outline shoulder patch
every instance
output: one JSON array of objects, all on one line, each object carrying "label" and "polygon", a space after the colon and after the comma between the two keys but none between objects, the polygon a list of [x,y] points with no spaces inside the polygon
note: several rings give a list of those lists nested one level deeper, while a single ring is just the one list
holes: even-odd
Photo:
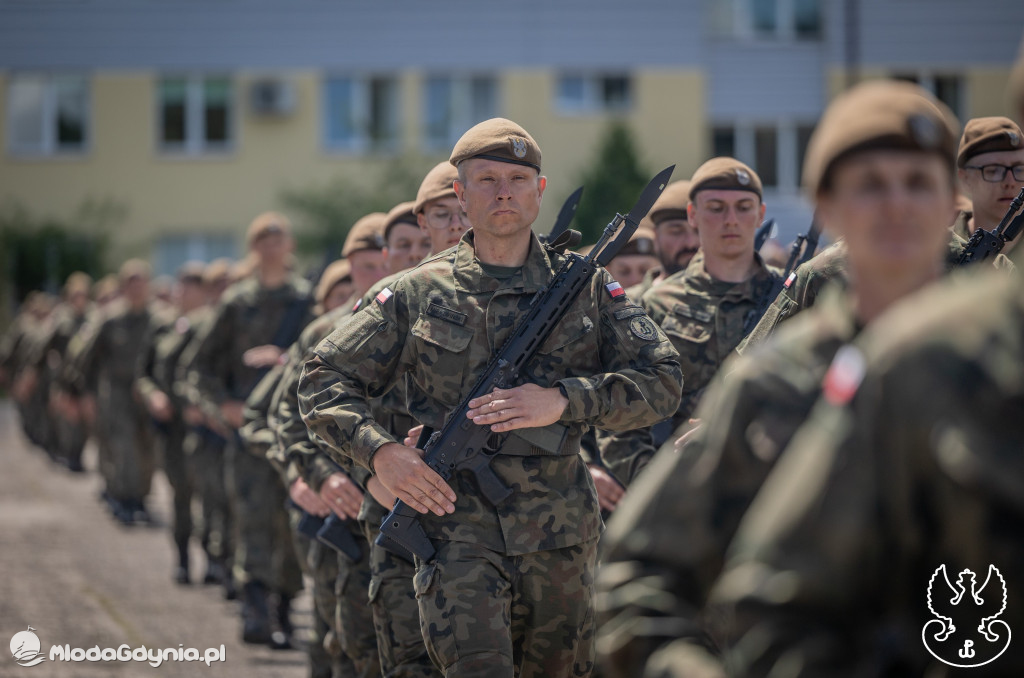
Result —
[{"label": "shoulder patch", "polygon": [[351,310],[353,313],[357,311],[358,311],[362,304],[362,297],[355,302],[355,303]]},{"label": "shoulder patch", "polygon": [[614,316],[616,320],[621,320],[632,317],[641,315],[645,315],[644,309],[635,305],[630,305],[614,311]]},{"label": "shoulder patch", "polygon": [[375,299],[379,305],[383,305],[393,296],[393,292],[389,288],[385,287],[381,292],[376,295]]},{"label": "shoulder patch", "polygon": [[796,279],[797,275],[796,271],[792,271],[784,283],[784,289],[789,289],[792,284]]},{"label": "shoulder patch", "polygon": [[439,318],[456,324],[461,326],[465,326],[468,316],[464,313],[459,312],[431,302],[426,309],[426,313],[431,316]]},{"label": "shoulder patch", "polygon": [[629,323],[630,331],[639,339],[647,341],[652,341],[657,338],[657,330],[652,321],[645,315],[639,315],[632,318]]},{"label": "shoulder patch", "polygon": [[618,282],[614,281],[605,285],[606,289],[612,298],[615,299],[625,296],[625,292],[621,285]]},{"label": "shoulder patch", "polygon": [[863,379],[866,367],[863,355],[857,348],[851,345],[845,345],[838,351],[823,380],[823,395],[830,404],[837,406],[841,406],[850,402],[857,391]]}]

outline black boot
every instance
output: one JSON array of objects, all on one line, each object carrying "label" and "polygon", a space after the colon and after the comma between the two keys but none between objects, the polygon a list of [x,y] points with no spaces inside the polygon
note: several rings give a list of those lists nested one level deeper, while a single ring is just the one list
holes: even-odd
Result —
[{"label": "black boot", "polygon": [[243,628],[242,638],[245,643],[256,644],[267,644],[271,642],[271,628],[266,589],[262,582],[256,581],[250,581],[244,585],[243,592],[244,596],[242,612]]},{"label": "black boot", "polygon": [[274,597],[275,607],[273,622],[274,621],[270,644],[273,649],[283,650],[292,648],[292,644],[291,640],[294,629],[290,619],[290,606],[292,598],[290,595],[280,593]]},{"label": "black boot", "polygon": [[208,558],[207,567],[203,580],[203,584],[219,584],[224,583],[226,574],[222,563],[218,559]]},{"label": "black boot", "polygon": [[189,560],[188,551],[188,539],[184,539],[176,544],[178,552],[178,565],[175,574],[175,581],[181,585],[186,585],[190,584]]}]

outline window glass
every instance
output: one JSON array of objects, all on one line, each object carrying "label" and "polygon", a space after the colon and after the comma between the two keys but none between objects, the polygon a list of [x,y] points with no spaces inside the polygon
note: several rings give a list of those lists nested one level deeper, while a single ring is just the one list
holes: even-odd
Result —
[{"label": "window glass", "polygon": [[765,187],[774,187],[778,185],[778,136],[776,127],[757,127],[754,134],[755,150],[755,169]]},{"label": "window glass", "polygon": [[56,97],[56,144],[58,149],[74,149],[82,147],[85,143],[86,131],[86,120],[88,104],[87,99],[87,86],[83,78],[72,76],[62,76],[54,79],[54,86]]},{"label": "window glass", "polygon": [[203,81],[204,136],[206,142],[215,143],[225,143],[229,141],[230,112],[231,108],[231,90],[230,81],[225,78],[208,78]]},{"label": "window glass", "polygon": [[750,4],[751,18],[751,24],[755,33],[765,33],[772,34],[776,32],[777,25],[776,10],[777,12],[776,0],[749,0]]},{"label": "window glass", "polygon": [[187,110],[187,81],[183,78],[166,78],[161,81],[160,87],[161,115],[161,141],[166,144],[184,144],[186,140],[187,124],[186,120]]},{"label": "window glass", "polygon": [[356,137],[356,122],[354,116],[354,104],[353,81],[349,78],[334,78],[327,81],[326,92],[326,100],[327,112],[325,117],[327,128],[327,136],[329,144],[344,144],[351,143]]},{"label": "window glass", "polygon": [[793,4],[793,23],[794,31],[797,36],[802,38],[817,37],[821,35],[821,23],[822,21],[820,0],[791,0]]},{"label": "window glass", "polygon": [[714,127],[712,134],[712,157],[718,157],[722,156],[735,157],[735,132],[733,127]]},{"label": "window glass", "polygon": [[19,76],[12,80],[8,89],[9,142],[12,150],[42,151],[44,142],[44,111],[45,81],[41,78]]}]

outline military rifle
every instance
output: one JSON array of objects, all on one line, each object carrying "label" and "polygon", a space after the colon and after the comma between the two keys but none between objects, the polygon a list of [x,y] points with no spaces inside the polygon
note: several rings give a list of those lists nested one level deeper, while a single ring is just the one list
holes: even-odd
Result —
[{"label": "military rifle", "polygon": [[820,227],[816,219],[814,219],[807,233],[798,235],[790,249],[790,254],[785,267],[783,273],[761,297],[757,308],[747,314],[744,325],[744,336],[749,335],[767,311],[771,304],[790,281],[795,274],[795,269],[812,258],[817,248],[820,237]]},{"label": "military rifle", "polygon": [[[498,352],[492,357],[475,385],[461,402],[448,416],[443,427],[431,435],[423,447],[423,461],[446,481],[457,471],[468,471],[474,476],[483,495],[494,506],[504,501],[512,492],[489,466],[493,456],[499,452],[509,433],[493,433],[488,426],[476,425],[466,414],[471,409],[468,402],[498,389],[516,386],[523,367],[530,361],[582,290],[586,287],[599,266],[604,266],[620,251],[666,186],[674,168],[670,166],[653,178],[627,216],[616,214],[590,253],[585,256],[566,251],[564,262],[549,283],[535,294],[526,313]],[[375,543],[390,550],[397,545],[426,561],[433,557],[435,549],[420,522],[420,514],[399,499],[383,521]],[[578,232],[568,230],[551,245],[554,250],[579,237]]]},{"label": "military rifle", "polygon": [[998,255],[1008,242],[1012,241],[1019,233],[1024,224],[1024,213],[1014,220],[1014,216],[1024,204],[1024,189],[1023,187],[1017,197],[1012,201],[1008,210],[1001,221],[993,231],[986,231],[980,228],[976,229],[963,249],[957,264],[959,266],[981,262]]},{"label": "military rifle", "polygon": [[755,233],[754,244],[754,248],[756,252],[759,252],[767,240],[773,237],[775,229],[775,219],[768,219],[762,223]]}]

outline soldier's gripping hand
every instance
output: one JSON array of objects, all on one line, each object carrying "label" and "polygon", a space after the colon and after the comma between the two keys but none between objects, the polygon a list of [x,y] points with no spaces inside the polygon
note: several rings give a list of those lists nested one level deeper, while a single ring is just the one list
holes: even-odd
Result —
[{"label": "soldier's gripping hand", "polygon": [[394,505],[396,498],[389,490],[387,490],[376,476],[370,476],[366,482],[367,490],[381,506],[390,510]]},{"label": "soldier's gripping hand", "polygon": [[493,432],[504,432],[522,428],[541,427],[558,422],[569,402],[559,388],[547,388],[532,384],[525,384],[509,389],[495,389],[490,393],[470,401],[467,416],[479,425],[489,425]]},{"label": "soldier's gripping hand", "polygon": [[363,498],[363,493],[355,483],[344,473],[334,473],[325,480],[321,486],[319,497],[329,506],[332,511],[342,518],[357,518]]},{"label": "soldier's gripping hand", "polygon": [[455,493],[447,483],[421,459],[422,450],[412,448],[396,443],[388,443],[379,447],[373,457],[372,464],[374,472],[386,489],[415,510],[421,513],[432,512],[439,516],[454,512]]},{"label": "soldier's gripping hand", "polygon": [[312,488],[311,489],[303,479],[299,478],[289,487],[289,495],[293,502],[309,513],[318,517],[326,517],[331,511],[329,507]]}]

